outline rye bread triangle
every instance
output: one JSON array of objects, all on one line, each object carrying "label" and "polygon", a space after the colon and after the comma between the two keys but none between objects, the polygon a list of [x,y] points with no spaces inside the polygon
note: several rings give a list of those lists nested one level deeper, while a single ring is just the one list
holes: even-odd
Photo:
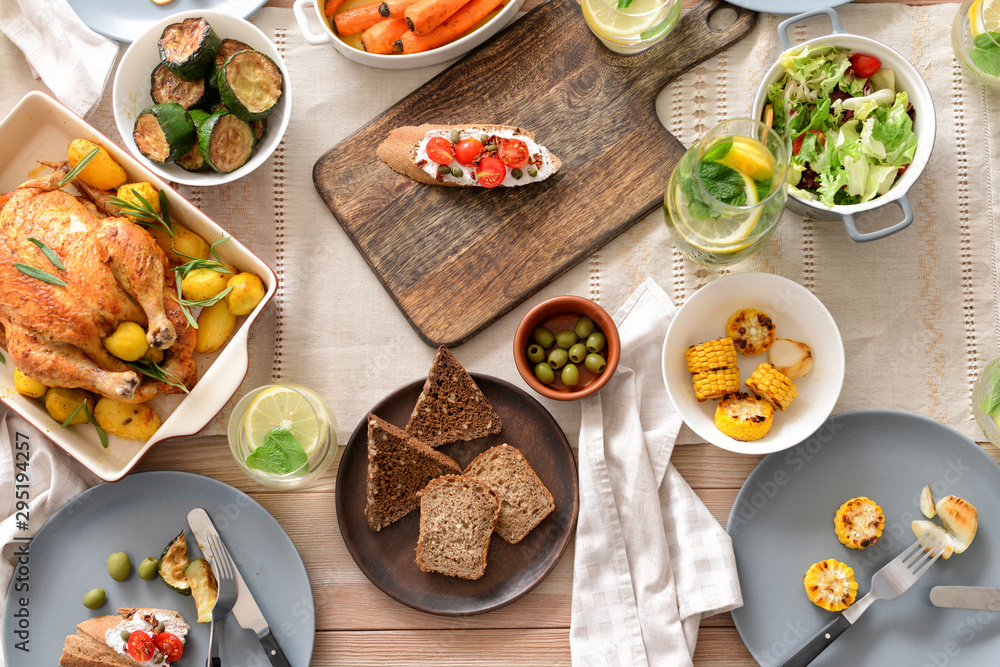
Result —
[{"label": "rye bread triangle", "polygon": [[395,522],[419,506],[419,493],[431,479],[448,474],[461,474],[461,468],[453,459],[433,449],[406,432],[374,415],[368,415],[368,461],[365,516],[370,530],[376,531]]},{"label": "rye bread triangle", "polygon": [[462,440],[466,441],[501,432],[502,425],[500,418],[474,380],[445,346],[440,346],[438,350],[426,381],[405,429],[430,446],[435,447]]},{"label": "rye bread triangle", "polygon": [[67,635],[59,662],[60,667],[135,667],[137,663],[129,657],[119,654],[101,639],[101,643],[87,635],[77,634],[68,636]]}]

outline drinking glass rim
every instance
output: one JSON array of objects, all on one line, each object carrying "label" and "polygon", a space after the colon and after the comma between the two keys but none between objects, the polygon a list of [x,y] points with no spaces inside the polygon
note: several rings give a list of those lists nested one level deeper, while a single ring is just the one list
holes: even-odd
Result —
[{"label": "drinking glass rim", "polygon": [[658,0],[658,3],[656,7],[645,12],[632,14],[617,9],[617,0],[595,0],[604,4],[612,11],[618,14],[634,18],[647,16],[662,11],[663,7],[670,5],[674,3],[682,2],[682,0]]},{"label": "drinking glass rim", "polygon": [[[235,444],[232,438],[228,437],[230,429],[227,428],[227,435],[232,453],[240,466],[247,470],[278,480],[298,478],[305,476],[294,474],[301,471],[302,467],[288,473],[274,474],[252,468],[246,463],[246,457],[256,450],[256,447],[251,448],[246,435],[246,426],[245,419],[248,408],[254,399],[268,389],[279,387],[293,391],[304,398],[312,416],[318,423],[322,421],[318,412],[309,397],[302,391],[305,387],[296,383],[271,383],[254,388],[242,397],[235,405],[230,416],[231,421],[235,415],[240,415],[236,428],[237,438]],[[326,437],[321,437],[303,465],[308,472],[310,464],[315,460],[324,458],[333,441],[334,424],[330,413],[327,417]],[[323,399],[316,393],[317,398]]]}]

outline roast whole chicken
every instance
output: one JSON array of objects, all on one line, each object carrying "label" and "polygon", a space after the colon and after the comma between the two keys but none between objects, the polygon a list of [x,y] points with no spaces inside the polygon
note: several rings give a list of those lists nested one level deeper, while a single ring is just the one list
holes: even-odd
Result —
[{"label": "roast whole chicken", "polygon": [[[0,198],[0,333],[14,365],[28,376],[50,387],[80,388],[126,403],[142,403],[160,392],[175,393],[183,390],[138,374],[106,350],[102,341],[128,320],[146,328],[148,345],[166,351],[161,366],[189,388],[198,380],[194,354],[195,336],[175,299],[176,280],[161,249],[146,230],[124,217],[115,217],[104,196],[92,196],[96,202],[82,201],[59,188],[58,183],[69,171],[65,163],[50,174],[25,183]],[[63,280],[67,286],[53,285],[26,274],[15,263],[36,267]],[[60,271],[29,238],[37,239],[53,249],[66,268]]]}]

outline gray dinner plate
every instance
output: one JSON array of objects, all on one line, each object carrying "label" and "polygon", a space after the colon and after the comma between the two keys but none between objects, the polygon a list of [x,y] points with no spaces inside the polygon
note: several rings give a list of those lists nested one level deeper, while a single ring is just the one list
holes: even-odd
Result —
[{"label": "gray dinner plate", "polygon": [[[53,666],[59,662],[65,637],[76,633],[75,625],[89,618],[116,613],[117,607],[146,607],[176,610],[192,625],[180,665],[204,665],[208,654],[208,624],[198,624],[193,598],[176,593],[157,578],[148,582],[139,578],[134,568],[147,556],[159,557],[164,547],[185,529],[191,560],[201,554],[185,520],[188,512],[197,506],[207,510],[286,655],[295,667],[305,667],[310,664],[315,632],[313,596],[305,567],[293,543],[275,519],[259,504],[241,491],[211,478],[183,472],[161,471],[132,474],[120,482],[97,485],[81,494],[52,516],[27,545],[29,554],[17,568],[6,595],[1,642],[7,667]],[[223,619],[221,636],[223,664],[269,665],[254,633],[240,627],[231,615]],[[106,569],[107,556],[120,550],[131,555],[133,574],[124,582],[113,582]],[[107,592],[107,603],[92,612],[81,603],[85,592],[100,587]]]},{"label": "gray dinner plate", "polygon": [[165,17],[181,12],[204,10],[214,10],[246,18],[265,4],[266,0],[175,0],[163,5],[158,5],[150,0],[68,0],[70,6],[81,20],[94,31],[116,40],[128,43]]},{"label": "gray dinner plate", "polygon": [[750,10],[780,14],[798,14],[820,8],[833,7],[846,4],[851,0],[726,0],[730,4]]},{"label": "gray dinner plate", "polygon": [[[852,566],[859,585],[858,598],[869,591],[872,574],[915,541],[909,522],[924,518],[917,502],[923,485],[930,484],[936,500],[951,493],[974,503],[980,516],[977,536],[966,552],[938,562],[898,600],[878,601],[812,664],[816,666],[986,666],[1000,663],[1000,613],[933,607],[928,594],[934,585],[1000,586],[1000,467],[974,442],[950,428],[928,418],[892,411],[858,411],[831,417],[811,438],[791,449],[766,456],[749,475],[736,499],[726,528],[733,540],[744,606],[732,612],[735,625],[754,658],[762,665],[776,665],[834,617],[808,600],[802,579],[810,564],[830,557]],[[839,505],[856,496],[868,496],[882,507],[887,526],[878,544],[865,550],[851,550],[839,543],[832,522]]]}]

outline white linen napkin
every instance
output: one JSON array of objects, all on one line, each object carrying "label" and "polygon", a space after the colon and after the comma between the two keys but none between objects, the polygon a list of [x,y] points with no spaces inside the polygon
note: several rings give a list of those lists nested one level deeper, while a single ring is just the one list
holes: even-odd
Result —
[{"label": "white linen napkin", "polygon": [[[10,579],[22,557],[30,558],[30,540],[48,518],[70,500],[100,480],[64,452],[19,415],[0,406],[0,414],[6,411],[0,421],[0,532],[0,618],[4,613],[4,605]],[[0,667],[5,663],[0,653]]]},{"label": "white linen napkin", "polygon": [[98,106],[119,50],[117,42],[97,34],[83,23],[65,0],[1,0],[0,5],[0,29],[24,54],[31,67],[34,77],[42,80],[58,100],[80,116],[85,117]]},{"label": "white linen napkin", "polygon": [[573,665],[666,665],[672,667],[691,666],[701,619],[743,605],[731,540],[669,460],[682,420],[667,397],[661,371],[661,346],[676,308],[660,287],[650,278],[641,285],[614,316],[621,337],[622,353],[616,373],[601,391],[583,400],[579,452],[580,506],[576,538],[570,642]]}]

